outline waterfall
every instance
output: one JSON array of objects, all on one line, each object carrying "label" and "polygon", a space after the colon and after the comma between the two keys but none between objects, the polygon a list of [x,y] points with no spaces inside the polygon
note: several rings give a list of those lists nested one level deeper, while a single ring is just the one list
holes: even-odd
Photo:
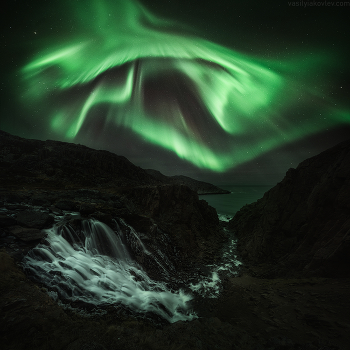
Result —
[{"label": "waterfall", "polygon": [[[117,224],[116,232],[105,224],[94,219],[82,220],[81,230],[75,230],[69,225],[56,225],[47,231],[46,244],[40,244],[29,252],[23,261],[24,269],[51,290],[57,292],[60,297],[70,301],[82,301],[96,306],[117,305],[122,304],[137,312],[143,313],[148,312],[156,313],[170,322],[175,322],[179,320],[190,320],[197,317],[188,311],[188,303],[193,297],[181,290],[174,292],[169,290],[165,283],[152,280],[137,262],[133,260],[123,239],[123,233]],[[137,235],[136,231],[132,228],[132,234],[136,236],[146,253],[151,255]],[[156,260],[159,265],[164,269],[160,262]]]}]

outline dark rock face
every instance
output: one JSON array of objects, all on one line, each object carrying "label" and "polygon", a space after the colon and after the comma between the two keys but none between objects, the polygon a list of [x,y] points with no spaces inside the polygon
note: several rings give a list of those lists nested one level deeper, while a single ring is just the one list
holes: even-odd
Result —
[{"label": "dark rock face", "polygon": [[350,258],[350,141],[347,141],[299,164],[296,169],[289,169],[284,179],[265,194],[263,198],[252,204],[243,207],[230,222],[230,226],[239,238],[239,247],[246,261],[256,264],[268,263],[276,266],[269,273],[289,275],[296,271],[306,276],[313,275],[330,277],[341,276],[350,276],[349,266]]},{"label": "dark rock face", "polygon": [[[183,262],[187,262],[196,258],[203,259],[206,255],[203,248],[207,244],[213,247],[214,252],[216,247],[219,254],[219,246],[226,239],[218,226],[219,222],[217,214],[214,208],[210,207],[204,200],[198,200],[198,195],[186,186],[178,185],[163,185],[161,186],[132,188],[123,191],[123,196],[130,211],[142,217],[141,221],[139,217],[127,218],[128,222],[140,232],[144,233],[152,240],[157,241],[158,231],[167,232],[169,236],[180,250]],[[159,240],[157,244],[162,244]],[[174,253],[169,252],[170,256]],[[142,223],[141,227],[138,223]]]},{"label": "dark rock face", "polygon": [[228,194],[231,192],[218,187],[212,184],[201,181],[196,180],[186,176],[181,175],[171,176],[165,176],[160,172],[156,170],[150,169],[146,169],[146,172],[165,184],[172,184],[183,185],[187,186],[200,195],[207,194]]},{"label": "dark rock face", "polygon": [[[174,272],[190,271],[194,265],[212,262],[219,257],[221,246],[228,239],[218,226],[219,222],[216,211],[204,201],[198,199],[198,195],[186,186],[176,185],[163,185],[159,186],[131,188],[121,191],[121,197],[128,209],[130,214],[124,215],[124,219],[141,234],[141,239],[153,255],[160,249],[174,267]],[[147,269],[147,255],[137,252],[137,258],[147,270],[156,280],[157,276]]]}]

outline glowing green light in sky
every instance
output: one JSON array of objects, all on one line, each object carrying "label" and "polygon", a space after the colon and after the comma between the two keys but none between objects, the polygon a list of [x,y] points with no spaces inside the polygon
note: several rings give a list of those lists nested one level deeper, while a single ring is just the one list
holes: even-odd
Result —
[{"label": "glowing green light in sky", "polygon": [[[202,39],[176,34],[164,28],[175,23],[157,18],[138,2],[128,0],[112,2],[94,1],[88,6],[85,1],[83,6],[75,5],[76,17],[74,21],[81,26],[64,43],[50,46],[22,68],[26,101],[37,101],[47,109],[51,128],[68,139],[74,139],[83,129],[85,121],[96,116],[98,106],[109,106],[104,116],[109,125],[122,126],[128,128],[147,141],[176,153],[180,157],[201,168],[223,171],[280,145],[340,123],[349,122],[349,113],[334,107],[321,90],[313,85],[301,87],[295,74],[304,70],[312,71],[313,62],[329,64],[333,58],[323,55],[314,55],[313,61],[305,61],[304,66],[299,63],[276,63],[250,57]],[[312,104],[312,100],[321,100],[323,117],[319,117],[316,110],[306,118],[302,112],[296,112],[296,105],[302,109]],[[210,123],[207,127],[208,119],[204,116],[210,116]]]}]

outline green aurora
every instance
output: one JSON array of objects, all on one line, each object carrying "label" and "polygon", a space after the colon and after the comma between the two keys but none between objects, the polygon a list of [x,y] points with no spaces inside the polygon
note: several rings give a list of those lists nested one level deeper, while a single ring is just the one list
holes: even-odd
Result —
[{"label": "green aurora", "polygon": [[119,128],[128,128],[141,139],[175,153],[179,157],[200,168],[223,172],[284,144],[298,140],[312,134],[350,122],[350,112],[328,96],[327,77],[319,73],[330,69],[340,60],[336,53],[306,53],[287,61],[251,57],[203,39],[173,30],[181,24],[158,18],[138,2],[129,0],[109,2],[95,0],[88,4],[70,3],[73,11],[68,12],[78,27],[76,31],[58,42],[45,43],[36,56],[21,69],[22,84],[21,88],[22,104],[34,110],[41,109],[48,118],[47,122],[53,133],[62,139],[73,142],[85,132],[84,126],[96,118],[104,123],[97,130],[115,128],[116,135]]}]

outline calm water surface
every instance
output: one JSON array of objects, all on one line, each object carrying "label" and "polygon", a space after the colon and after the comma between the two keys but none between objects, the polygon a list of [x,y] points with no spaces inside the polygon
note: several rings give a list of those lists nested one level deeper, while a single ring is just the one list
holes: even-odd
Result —
[{"label": "calm water surface", "polygon": [[250,204],[263,197],[264,193],[275,185],[263,186],[247,186],[227,185],[223,185],[218,187],[231,191],[231,194],[204,195],[200,195],[199,198],[205,200],[212,206],[217,210],[218,214],[229,216],[233,217],[236,212],[240,210],[240,208],[247,204]]}]

